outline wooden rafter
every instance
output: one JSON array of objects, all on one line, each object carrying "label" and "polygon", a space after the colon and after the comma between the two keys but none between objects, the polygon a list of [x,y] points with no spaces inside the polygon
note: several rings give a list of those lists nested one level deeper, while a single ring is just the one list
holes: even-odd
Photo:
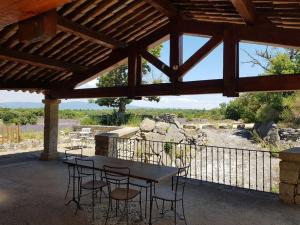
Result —
[{"label": "wooden rafter", "polygon": [[172,4],[169,0],[143,0],[146,2],[150,4],[156,9],[162,13],[166,16],[170,18],[172,18],[178,16],[178,12],[177,8],[173,5]]},{"label": "wooden rafter", "polygon": [[154,56],[146,50],[145,50],[141,52],[142,57],[147,60],[147,61],[153,65],[162,72],[168,76],[171,77],[172,73],[172,71],[170,67],[156,57]]},{"label": "wooden rafter", "polygon": [[[72,88],[76,86],[82,85],[82,84],[94,79],[106,70],[107,70],[115,66],[119,63],[124,63],[126,59],[128,56],[129,49],[131,48],[130,43],[129,46],[123,49],[116,49],[111,52],[108,58],[100,62],[83,73],[76,74],[71,80],[66,83],[65,82],[62,86],[67,87],[65,86]],[[168,35],[170,29],[168,23],[167,25],[163,26],[160,28],[151,33],[146,37],[139,40],[138,42],[134,43],[135,47],[138,49],[144,49],[158,42]],[[61,86],[61,84],[58,85]]]},{"label": "wooden rafter", "polygon": [[251,25],[253,26],[234,25],[223,23],[203,22],[183,20],[179,20],[179,28],[182,32],[190,34],[195,34],[207,36],[223,35],[224,30],[232,29],[236,37],[241,41],[259,43],[272,45],[284,47],[296,48],[300,48],[300,30],[292,29],[285,29],[272,26],[261,26]]},{"label": "wooden rafter", "polygon": [[215,49],[222,41],[222,36],[214,36],[205,44],[198,50],[187,60],[185,62],[182,66],[180,66],[178,73],[179,79],[183,78],[183,76],[197,64],[201,61]]},{"label": "wooden rafter", "polygon": [[235,8],[239,14],[243,19],[246,23],[253,24],[255,24],[256,20],[256,16],[255,9],[253,5],[251,0],[231,0],[232,3]]},{"label": "wooden rafter", "polygon": [[0,47],[0,59],[11,61],[19,62],[19,63],[31,65],[39,67],[51,69],[52,70],[63,71],[78,72],[83,71],[87,68],[74,64],[72,64],[65,62],[59,61],[41,56],[39,55],[33,55],[26,53],[10,49],[5,49],[7,48]]},{"label": "wooden rafter", "polygon": [[63,31],[71,33],[77,36],[89,41],[94,42],[105,47],[114,49],[119,47],[122,48],[126,46],[125,44],[106,35],[99,32],[94,31],[81,25],[64,18],[65,17],[59,16],[58,19],[57,24],[59,29]]}]

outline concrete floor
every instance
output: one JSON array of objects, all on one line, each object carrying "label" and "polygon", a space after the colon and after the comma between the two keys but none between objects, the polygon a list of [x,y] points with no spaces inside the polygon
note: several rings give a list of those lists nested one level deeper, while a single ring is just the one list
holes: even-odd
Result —
[{"label": "concrete floor", "polygon": [[[65,165],[60,161],[44,162],[37,160],[38,153],[24,153],[0,157],[0,225],[88,225],[87,220],[83,211],[79,211],[77,216],[74,215],[74,206],[64,206],[64,197],[66,185],[67,171]],[[278,201],[277,196],[271,194],[241,191],[210,184],[189,184],[186,190],[185,205],[188,220],[188,224],[193,225],[300,225],[300,207],[286,205]]]}]

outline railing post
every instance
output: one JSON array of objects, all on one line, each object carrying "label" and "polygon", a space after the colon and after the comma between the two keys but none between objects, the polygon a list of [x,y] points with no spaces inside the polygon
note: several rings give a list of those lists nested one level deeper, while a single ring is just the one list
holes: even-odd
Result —
[{"label": "railing post", "polygon": [[279,153],[279,156],[281,160],[280,165],[280,176],[279,193],[280,199],[286,203],[293,204],[300,204],[300,148],[295,147],[297,148],[292,148],[285,151]]}]

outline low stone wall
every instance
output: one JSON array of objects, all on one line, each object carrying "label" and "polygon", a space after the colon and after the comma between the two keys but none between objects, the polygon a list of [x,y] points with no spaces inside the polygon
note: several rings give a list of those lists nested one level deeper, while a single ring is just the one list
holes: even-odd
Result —
[{"label": "low stone wall", "polygon": [[281,140],[290,141],[296,141],[300,139],[300,129],[286,128],[282,128],[278,130],[279,134]]},{"label": "low stone wall", "polygon": [[280,155],[279,155],[282,161],[280,163],[280,176],[279,193],[280,199],[286,203],[293,204],[300,204],[300,148],[291,148],[291,149],[281,152]]},{"label": "low stone wall", "polygon": [[124,128],[123,127],[117,126],[108,126],[92,125],[75,125],[77,126],[73,126],[73,131],[81,131],[83,127],[84,128],[91,128],[92,133],[95,134],[100,133],[104,133],[120,129]]}]

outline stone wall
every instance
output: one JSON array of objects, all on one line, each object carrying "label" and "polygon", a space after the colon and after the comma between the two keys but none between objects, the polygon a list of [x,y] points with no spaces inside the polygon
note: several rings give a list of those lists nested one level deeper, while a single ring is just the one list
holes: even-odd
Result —
[{"label": "stone wall", "polygon": [[280,129],[279,130],[279,135],[281,140],[288,141],[298,141],[300,138],[300,129],[286,128],[282,128]]},{"label": "stone wall", "polygon": [[82,128],[91,128],[91,130],[93,134],[100,133],[104,133],[109,132],[123,128],[124,127],[116,126],[109,126],[93,125],[75,125],[77,126],[73,126],[73,131],[81,131]]},{"label": "stone wall", "polygon": [[293,148],[288,150],[287,150],[280,153],[280,157],[282,161],[280,163],[280,176],[279,193],[280,199],[286,203],[293,204],[300,204],[300,148]]}]

